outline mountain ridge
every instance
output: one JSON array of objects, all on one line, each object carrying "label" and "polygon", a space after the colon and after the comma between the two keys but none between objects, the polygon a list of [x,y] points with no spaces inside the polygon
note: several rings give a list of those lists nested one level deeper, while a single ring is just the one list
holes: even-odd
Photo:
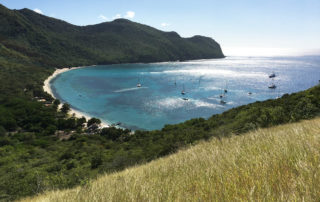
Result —
[{"label": "mountain ridge", "polygon": [[94,25],[79,26],[71,24],[65,21],[49,17],[35,12],[29,9],[11,10],[1,6],[0,13],[0,41],[5,47],[21,54],[30,57],[32,63],[37,63],[44,66],[56,67],[99,64],[131,63],[142,62],[158,62],[184,60],[222,58],[224,58],[220,45],[216,41],[211,38],[197,35],[189,38],[182,38],[177,32],[165,32],[154,28],[150,26],[134,22],[127,19],[117,19],[111,22],[106,22]]}]

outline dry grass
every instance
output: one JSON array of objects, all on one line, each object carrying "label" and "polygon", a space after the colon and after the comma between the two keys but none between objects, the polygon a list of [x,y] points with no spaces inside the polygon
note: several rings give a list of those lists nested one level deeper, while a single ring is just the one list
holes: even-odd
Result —
[{"label": "dry grass", "polygon": [[320,118],[308,121],[260,130],[241,136],[236,136],[219,140],[215,139],[208,142],[204,142],[170,156],[156,160],[148,164],[131,168],[118,173],[107,175],[93,181],[86,186],[68,190],[48,192],[37,197],[24,199],[27,201],[130,201],[320,201]]}]

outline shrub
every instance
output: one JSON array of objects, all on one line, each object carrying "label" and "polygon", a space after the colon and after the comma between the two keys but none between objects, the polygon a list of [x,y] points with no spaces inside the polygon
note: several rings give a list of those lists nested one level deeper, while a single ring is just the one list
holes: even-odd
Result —
[{"label": "shrub", "polygon": [[97,168],[101,165],[102,165],[103,162],[101,154],[96,154],[92,157],[91,162],[91,168],[93,169]]},{"label": "shrub", "polygon": [[6,135],[6,131],[4,127],[2,126],[0,126],[0,137],[4,137]]},{"label": "shrub", "polygon": [[61,109],[61,112],[65,114],[69,112],[70,110],[70,105],[66,103],[64,103]]},{"label": "shrub", "polygon": [[96,118],[92,118],[88,121],[87,125],[88,127],[94,124],[101,124],[101,120]]}]

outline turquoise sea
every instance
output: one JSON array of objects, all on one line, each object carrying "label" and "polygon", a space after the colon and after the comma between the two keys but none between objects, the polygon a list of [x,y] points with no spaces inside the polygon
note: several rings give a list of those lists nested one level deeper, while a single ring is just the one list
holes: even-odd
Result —
[{"label": "turquoise sea", "polygon": [[[53,92],[57,98],[64,102],[68,102],[72,107],[87,114],[101,119],[109,123],[121,123],[121,127],[128,128],[134,130],[141,129],[145,130],[160,129],[166,124],[173,124],[199,117],[207,118],[213,115],[238,106],[258,101],[273,99],[286,93],[291,93],[307,89],[319,83],[320,77],[320,56],[307,56],[305,57],[229,57],[222,59],[203,60],[183,62],[174,62],[143,64],[127,64],[95,66],[72,70],[61,74],[51,81]],[[268,77],[273,72],[277,75],[273,80]],[[274,90],[267,87],[273,83],[277,85]],[[184,88],[185,95],[180,94]],[[137,87],[137,83],[141,83],[141,87]],[[228,93],[223,93],[225,88]],[[223,98],[219,97],[224,94]],[[221,103],[222,99],[225,103]]]}]

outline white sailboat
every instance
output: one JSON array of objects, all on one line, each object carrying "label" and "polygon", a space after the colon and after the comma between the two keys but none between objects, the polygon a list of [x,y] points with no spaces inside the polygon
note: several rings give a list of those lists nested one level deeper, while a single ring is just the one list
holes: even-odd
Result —
[{"label": "white sailboat", "polygon": [[139,78],[137,85],[138,88],[142,87],[142,85],[140,81],[140,80]]},{"label": "white sailboat", "polygon": [[227,83],[227,81],[224,89],[224,93],[227,93],[228,92],[227,87],[228,87]]},{"label": "white sailboat", "polygon": [[182,95],[185,95],[186,94],[184,85],[183,83],[183,88],[181,92]]},{"label": "white sailboat", "polygon": [[218,96],[221,98],[225,97],[226,93],[225,89],[221,89],[221,94]]},{"label": "white sailboat", "polygon": [[227,103],[223,98],[227,97],[226,96],[225,91],[221,94],[220,95],[220,102],[223,106],[224,105]]},{"label": "white sailboat", "polygon": [[276,85],[274,83],[274,79],[272,79],[272,83],[267,87],[270,89],[275,89],[276,87]]}]

